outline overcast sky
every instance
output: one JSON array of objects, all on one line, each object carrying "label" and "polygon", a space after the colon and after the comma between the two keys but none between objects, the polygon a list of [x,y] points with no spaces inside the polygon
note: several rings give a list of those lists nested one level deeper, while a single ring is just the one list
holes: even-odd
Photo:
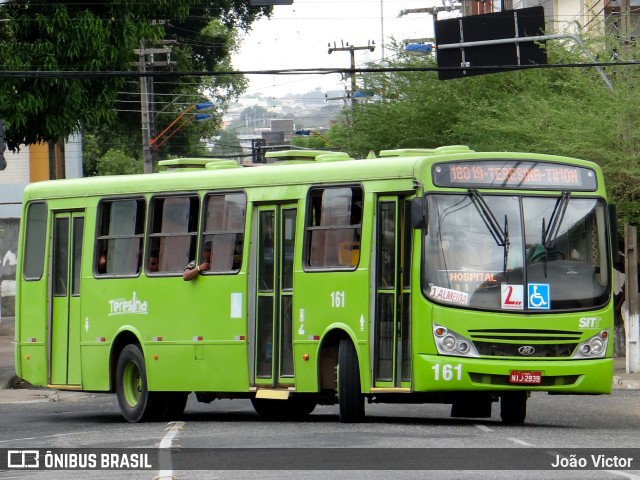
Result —
[{"label": "overcast sky", "polygon": [[[234,56],[234,68],[241,70],[259,70],[301,68],[350,68],[350,53],[338,51],[328,54],[328,45],[342,47],[342,42],[357,47],[367,45],[369,41],[375,42],[375,51],[359,50],[355,52],[356,66],[361,66],[368,61],[381,59],[382,54],[381,41],[388,43],[391,37],[398,39],[433,37],[433,17],[426,13],[411,13],[399,17],[401,10],[431,7],[442,4],[442,0],[295,0],[292,6],[275,6],[272,18],[257,21],[252,30],[242,41],[241,51]],[[338,73],[325,75],[281,76],[250,75],[251,86],[247,94],[260,93],[265,96],[282,97],[288,94],[304,93],[319,87],[323,90],[343,90],[345,84]],[[385,56],[391,53],[386,49]]]}]

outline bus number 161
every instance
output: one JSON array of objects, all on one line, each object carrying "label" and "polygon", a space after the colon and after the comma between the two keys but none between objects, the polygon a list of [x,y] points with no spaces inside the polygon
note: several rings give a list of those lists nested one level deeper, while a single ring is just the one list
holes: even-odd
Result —
[{"label": "bus number 161", "polygon": [[345,292],[343,291],[332,291],[331,294],[332,308],[341,308],[345,306]]},{"label": "bus number 161", "polygon": [[455,380],[459,381],[462,380],[462,364],[453,365],[449,364],[439,365],[441,364],[436,364],[431,367],[434,371],[434,379],[437,381],[441,380],[448,381]]}]

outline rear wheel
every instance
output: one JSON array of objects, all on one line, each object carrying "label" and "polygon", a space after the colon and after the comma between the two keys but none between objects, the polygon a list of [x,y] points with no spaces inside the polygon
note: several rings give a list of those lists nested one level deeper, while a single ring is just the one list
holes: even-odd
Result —
[{"label": "rear wheel", "polygon": [[119,357],[116,369],[116,393],[121,412],[126,420],[133,423],[138,422],[155,420],[162,416],[163,410],[163,403],[158,393],[148,391],[145,363],[141,349],[138,345],[133,344],[125,346]]},{"label": "rear wheel", "polygon": [[361,392],[361,388],[359,366],[356,350],[352,342],[348,339],[344,339],[340,341],[338,357],[338,397],[339,403],[340,421],[344,423],[357,423],[364,421],[365,411],[364,396]]},{"label": "rear wheel", "polygon": [[189,392],[170,392],[166,393],[162,393],[162,401],[164,404],[164,410],[161,419],[169,421],[179,419],[183,414],[188,398]]},{"label": "rear wheel", "polygon": [[505,424],[512,425],[524,423],[526,416],[527,402],[529,394],[528,392],[509,392],[511,393],[506,393],[501,396],[500,407],[500,413],[502,421]]}]

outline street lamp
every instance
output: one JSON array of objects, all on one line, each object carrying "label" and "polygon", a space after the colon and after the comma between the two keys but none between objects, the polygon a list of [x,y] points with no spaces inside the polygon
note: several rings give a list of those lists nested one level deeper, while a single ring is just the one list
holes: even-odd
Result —
[{"label": "street lamp", "polygon": [[405,52],[412,53],[421,55],[425,55],[430,54],[433,50],[433,45],[429,43],[410,43],[405,46]]},{"label": "street lamp", "polygon": [[197,114],[186,119],[166,137],[156,145],[154,144],[181,119],[190,112],[194,110],[201,111],[215,107],[213,103],[209,101],[192,105],[184,110],[184,111],[159,134],[149,142],[150,146],[154,146],[159,147],[165,143],[172,136],[185,125],[192,120],[201,121],[212,118],[212,115],[208,114]]}]

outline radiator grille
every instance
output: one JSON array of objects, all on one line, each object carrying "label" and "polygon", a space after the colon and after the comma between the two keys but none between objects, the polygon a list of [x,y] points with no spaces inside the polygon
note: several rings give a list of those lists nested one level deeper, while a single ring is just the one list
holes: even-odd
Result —
[{"label": "radiator grille", "polygon": [[512,329],[479,329],[475,330],[469,330],[470,338],[473,342],[479,354],[483,356],[519,357],[526,358],[563,358],[570,357],[580,341],[583,332],[556,330]]}]

